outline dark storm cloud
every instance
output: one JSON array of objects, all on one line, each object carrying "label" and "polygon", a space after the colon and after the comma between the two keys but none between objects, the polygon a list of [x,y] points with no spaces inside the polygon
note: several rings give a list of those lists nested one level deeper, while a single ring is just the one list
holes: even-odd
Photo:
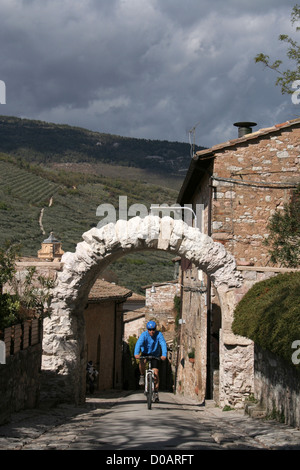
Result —
[{"label": "dark storm cloud", "polygon": [[254,63],[254,56],[261,51],[277,57],[285,57],[285,48],[277,41],[280,33],[294,34],[289,15],[295,2],[276,0],[253,1],[229,0],[185,0],[57,0],[0,0],[1,80],[5,81],[7,89],[6,105],[2,105],[1,113],[43,120],[77,125],[98,131],[143,138],[188,141],[188,132],[196,123],[196,142],[208,146],[235,137],[236,131],[232,124],[239,119],[255,120],[261,128],[294,117],[295,112],[290,97],[282,96],[275,84],[275,74]]}]

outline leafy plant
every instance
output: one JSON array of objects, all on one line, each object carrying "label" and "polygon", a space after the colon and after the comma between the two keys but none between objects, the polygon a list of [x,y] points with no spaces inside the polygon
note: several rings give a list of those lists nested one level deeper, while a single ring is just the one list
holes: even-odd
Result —
[{"label": "leafy plant", "polygon": [[20,306],[20,316],[24,315],[25,317],[31,312],[34,317],[42,317],[50,313],[51,295],[51,289],[55,286],[55,281],[49,276],[38,275],[36,267],[29,267],[25,276],[25,280],[16,274],[10,283],[13,286],[16,298],[19,300]]},{"label": "leafy plant", "polygon": [[4,249],[0,249],[0,295],[3,291],[3,287],[7,282],[11,282],[16,272],[15,263],[15,259],[17,254],[19,254],[20,246],[12,244],[6,240]]},{"label": "leafy plant", "polygon": [[[234,333],[248,338],[252,340],[262,348],[270,351],[291,363],[292,349],[292,343],[300,338],[300,272],[281,274],[256,284],[249,290],[236,307],[232,327]],[[300,365],[295,365],[295,367],[300,369]]]},{"label": "leafy plant", "polygon": [[290,203],[285,205],[283,210],[278,210],[274,213],[269,222],[268,227],[270,233],[269,237],[265,242],[267,246],[270,246],[271,261],[274,263],[280,263],[284,266],[294,268],[299,266],[300,262],[300,185],[294,192]]},{"label": "leafy plant", "polygon": [[[288,69],[284,71],[280,70],[280,66],[282,65],[282,61],[277,59],[272,63],[270,62],[270,58],[267,54],[259,53],[255,58],[255,62],[262,63],[267,67],[271,69],[276,71],[280,76],[277,78],[276,85],[281,86],[281,90],[282,94],[290,94],[294,92],[291,86],[294,81],[300,79],[300,47],[297,42],[289,36],[285,34],[280,34],[279,39],[280,41],[288,45],[287,55],[288,59],[295,62],[293,69]],[[292,10],[291,16],[291,20],[292,26],[300,20],[300,7],[296,4]],[[296,26],[296,31],[300,30],[300,26]]]},{"label": "leafy plant", "polygon": [[[25,275],[17,271],[15,265],[16,247],[12,246],[8,246],[5,250],[0,249],[0,278],[1,282],[0,303],[0,330],[29,318],[39,318],[51,314],[50,302],[51,304],[51,291],[55,283],[54,279],[38,274],[35,267],[29,268]],[[6,292],[4,292],[4,285]]]},{"label": "leafy plant", "polygon": [[128,340],[128,344],[130,355],[130,357],[134,360],[135,360],[134,355],[134,351],[137,340],[137,338],[134,334],[133,336],[129,336]]},{"label": "leafy plant", "polygon": [[195,348],[191,348],[193,349],[188,353],[188,357],[191,359],[194,359],[195,357]]},{"label": "leafy plant", "polygon": [[176,295],[175,295],[173,300],[174,304],[174,308],[176,312],[175,325],[176,329],[178,328],[179,324],[180,315],[181,307],[181,297]]}]

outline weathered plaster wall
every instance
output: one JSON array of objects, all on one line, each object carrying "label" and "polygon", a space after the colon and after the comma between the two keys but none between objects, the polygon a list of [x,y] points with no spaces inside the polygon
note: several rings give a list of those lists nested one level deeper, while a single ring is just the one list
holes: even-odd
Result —
[{"label": "weathered plaster wall", "polygon": [[97,381],[98,390],[105,390],[122,387],[122,307],[113,301],[105,301],[96,303],[90,303],[84,312],[85,324],[85,338],[86,362],[91,359],[99,374]]}]

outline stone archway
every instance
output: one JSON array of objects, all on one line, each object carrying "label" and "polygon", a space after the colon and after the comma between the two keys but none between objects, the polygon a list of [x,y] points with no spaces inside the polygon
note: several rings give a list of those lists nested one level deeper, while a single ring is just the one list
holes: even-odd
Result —
[{"label": "stone archway", "polygon": [[47,398],[79,403],[84,400],[85,394],[84,331],[84,321],[83,312],[91,288],[98,276],[112,262],[128,253],[145,250],[162,250],[172,252],[188,259],[209,276],[219,294],[224,325],[228,324],[230,332],[232,301],[232,292],[241,285],[242,280],[237,270],[233,256],[227,252],[222,244],[215,242],[209,237],[201,233],[197,228],[189,227],[185,222],[167,217],[150,216],[144,218],[136,217],[129,220],[119,220],[115,224],[111,223],[99,229],[94,228],[83,234],[83,241],[78,244],[74,253],[65,253],[62,258],[63,268],[58,275],[58,282],[53,292],[52,311],[51,317],[44,320],[44,329],[42,367],[43,383],[46,383]]}]

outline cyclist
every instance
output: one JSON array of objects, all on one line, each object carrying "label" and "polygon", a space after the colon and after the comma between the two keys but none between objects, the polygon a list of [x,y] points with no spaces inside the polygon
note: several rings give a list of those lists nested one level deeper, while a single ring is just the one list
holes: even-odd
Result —
[{"label": "cyclist", "polygon": [[[146,359],[142,359],[143,355],[145,356],[149,355],[158,357],[162,360],[165,360],[167,356],[167,347],[166,342],[162,333],[156,330],[156,325],[155,321],[149,321],[147,324],[147,330],[142,333],[137,342],[135,346],[134,355],[136,359],[140,359],[139,368],[140,372],[140,376],[139,385],[144,385],[145,381],[145,375]],[[157,403],[159,400],[158,394],[159,384],[159,360],[152,359],[152,368],[154,373],[155,381],[154,399]]]}]

